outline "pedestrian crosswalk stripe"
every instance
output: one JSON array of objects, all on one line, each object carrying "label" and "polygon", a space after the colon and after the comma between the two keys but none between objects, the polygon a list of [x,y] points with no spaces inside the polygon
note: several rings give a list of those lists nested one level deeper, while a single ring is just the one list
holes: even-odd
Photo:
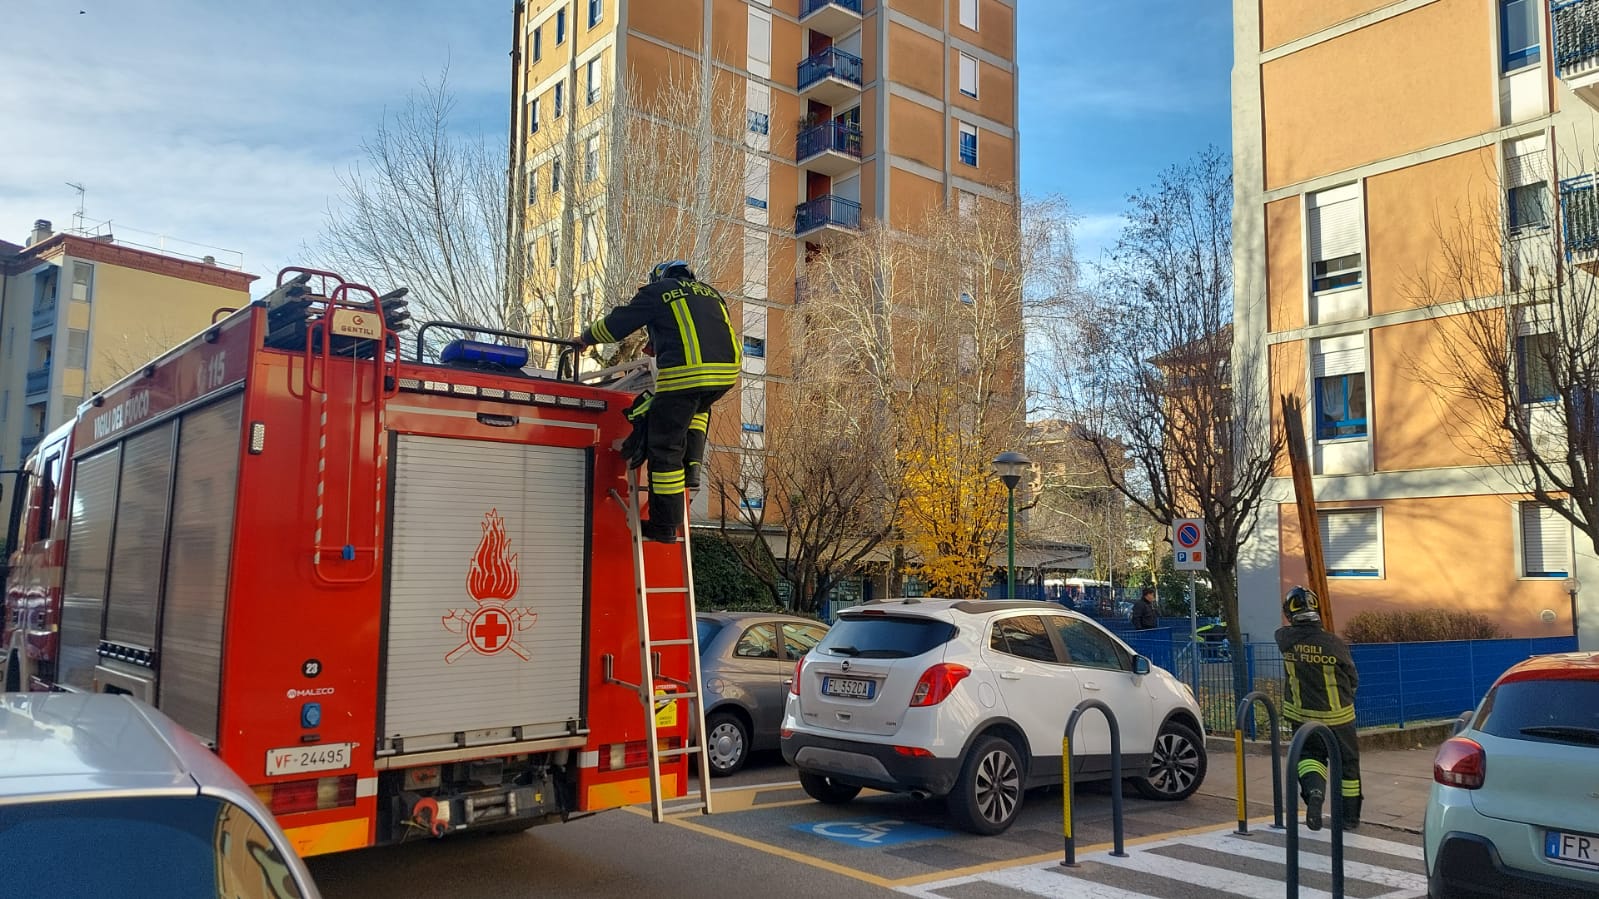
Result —
[{"label": "pedestrian crosswalk stripe", "polygon": [[[1251,836],[1240,836],[1227,829],[1160,839],[1130,847],[1126,858],[1112,858],[1107,851],[1080,856],[1081,867],[1068,869],[1055,862],[1043,866],[1036,863],[901,887],[900,892],[925,899],[948,899],[962,895],[980,895],[984,886],[1009,893],[1056,897],[1090,897],[1094,899],[1188,899],[1200,895],[1275,899],[1283,895],[1286,857],[1284,831],[1258,828]],[[1344,871],[1348,895],[1387,899],[1419,899],[1426,896],[1427,880],[1421,873],[1421,847],[1364,834],[1344,833],[1345,849],[1358,852],[1360,859],[1345,858]],[[1328,886],[1331,869],[1330,832],[1301,830],[1300,868],[1304,876],[1299,889],[1300,899],[1330,899],[1330,892],[1307,885]]]}]

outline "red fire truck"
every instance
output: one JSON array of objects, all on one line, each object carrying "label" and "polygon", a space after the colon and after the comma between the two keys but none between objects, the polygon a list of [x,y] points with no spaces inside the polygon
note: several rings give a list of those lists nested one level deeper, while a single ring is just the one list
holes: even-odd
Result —
[{"label": "red fire truck", "polygon": [[[513,830],[687,791],[691,702],[655,700],[666,671],[678,685],[697,682],[691,602],[650,606],[634,565],[649,571],[652,582],[683,584],[685,546],[637,543],[623,494],[635,497],[620,448],[631,394],[579,380],[571,344],[521,335],[521,346],[441,338],[465,326],[424,324],[408,359],[397,335],[407,324],[402,291],[383,296],[330,273],[286,268],[272,294],[240,310],[220,310],[213,325],[84,403],[74,420],[47,436],[28,459],[11,500],[4,624],[0,636],[5,690],[125,691],[157,707],[214,748],[268,803],[303,856],[476,829]],[[558,359],[555,372],[528,368],[528,346],[539,340]],[[649,676],[641,646],[661,654]]]}]

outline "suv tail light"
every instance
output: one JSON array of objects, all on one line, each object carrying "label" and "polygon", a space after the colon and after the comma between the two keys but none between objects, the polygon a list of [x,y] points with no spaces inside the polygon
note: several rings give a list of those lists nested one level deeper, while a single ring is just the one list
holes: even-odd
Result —
[{"label": "suv tail light", "polygon": [[916,684],[910,702],[910,707],[921,707],[937,705],[947,698],[959,682],[971,674],[971,669],[963,665],[950,663],[940,663],[926,670]]},{"label": "suv tail light", "polygon": [[790,687],[790,693],[795,696],[801,696],[801,678],[806,658],[802,655],[797,663]]},{"label": "suv tail light", "polygon": [[1484,785],[1486,766],[1486,755],[1482,745],[1466,737],[1454,737],[1442,743],[1435,757],[1434,770],[1434,779],[1439,784],[1467,789],[1478,789]]}]

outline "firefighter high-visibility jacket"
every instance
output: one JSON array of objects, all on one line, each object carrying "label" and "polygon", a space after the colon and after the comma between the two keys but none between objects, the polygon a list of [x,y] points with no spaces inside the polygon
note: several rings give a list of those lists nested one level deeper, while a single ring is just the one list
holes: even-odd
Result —
[{"label": "firefighter high-visibility jacket", "polygon": [[647,328],[657,362],[656,392],[729,387],[736,383],[741,363],[741,348],[732,327],[723,297],[713,288],[698,281],[667,278],[641,287],[629,303],[615,308],[585,329],[581,338],[587,343],[609,343],[619,341],[641,327]]},{"label": "firefighter high-visibility jacket", "polygon": [[1275,637],[1283,659],[1287,677],[1287,686],[1282,705],[1283,717],[1294,722],[1315,721],[1331,726],[1350,724],[1355,720],[1354,696],[1358,683],[1358,673],[1347,645],[1340,637],[1311,622],[1279,628]]}]

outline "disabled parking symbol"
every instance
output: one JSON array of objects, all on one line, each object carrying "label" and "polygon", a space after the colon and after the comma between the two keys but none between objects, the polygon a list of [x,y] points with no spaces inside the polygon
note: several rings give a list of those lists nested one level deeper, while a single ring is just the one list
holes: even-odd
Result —
[{"label": "disabled parking symbol", "polygon": [[942,838],[948,833],[939,829],[893,819],[874,821],[839,821],[792,824],[793,829],[840,842],[861,847],[875,847]]}]

